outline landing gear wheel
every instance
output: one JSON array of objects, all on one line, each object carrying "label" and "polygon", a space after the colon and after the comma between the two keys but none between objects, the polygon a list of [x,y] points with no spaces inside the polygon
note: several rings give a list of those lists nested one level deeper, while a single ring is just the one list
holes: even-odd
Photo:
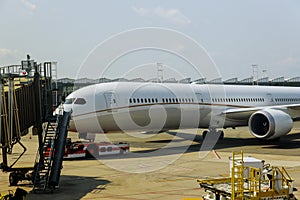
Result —
[{"label": "landing gear wheel", "polygon": [[10,186],[17,186],[18,181],[19,181],[16,174],[14,173],[10,173],[9,178],[9,182]]},{"label": "landing gear wheel", "polygon": [[202,135],[202,139],[205,140],[206,136],[208,133],[208,131],[206,130],[204,131],[203,131]]},{"label": "landing gear wheel", "polygon": [[224,137],[224,131],[220,130],[216,132],[220,135],[219,138],[221,141]]}]

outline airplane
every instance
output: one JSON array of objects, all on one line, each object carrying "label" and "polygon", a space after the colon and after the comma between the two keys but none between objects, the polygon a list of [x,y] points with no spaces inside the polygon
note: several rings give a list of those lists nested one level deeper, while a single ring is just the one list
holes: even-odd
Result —
[{"label": "airplane", "polygon": [[101,83],[84,87],[73,92],[67,96],[63,105],[65,111],[72,111],[72,115],[69,130],[78,132],[80,138],[86,138],[88,133],[107,133],[121,131],[125,132],[130,131],[152,131],[159,132],[173,129],[194,128],[202,128],[208,130],[203,131],[202,137],[205,138],[207,134],[217,133],[220,134],[220,139],[224,137],[223,129],[248,126],[251,134],[258,139],[269,140],[277,139],[288,134],[291,130],[293,126],[293,122],[300,119],[300,88],[293,87],[229,85],[203,84],[159,83],[146,82],[142,83],[134,82],[111,82],[109,83]]}]

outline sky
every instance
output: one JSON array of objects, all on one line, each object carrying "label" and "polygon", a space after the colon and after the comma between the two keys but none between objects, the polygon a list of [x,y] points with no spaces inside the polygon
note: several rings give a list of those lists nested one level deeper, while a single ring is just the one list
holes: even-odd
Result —
[{"label": "sky", "polygon": [[[37,62],[58,61],[58,78],[78,78],[82,77],[95,78],[103,76],[110,78],[126,77],[133,78],[137,77],[148,78],[154,77],[158,75],[156,63],[164,63],[164,79],[173,77],[180,78],[191,77],[195,79],[205,76],[211,79],[221,77],[225,80],[230,78],[237,77],[241,79],[252,76],[253,72],[252,64],[258,65],[258,77],[267,76],[273,78],[283,76],[287,78],[291,77],[300,76],[300,0],[229,0],[225,1],[209,0],[166,0],[162,1],[154,0],[149,1],[141,0],[85,0],[0,0],[0,67],[20,63],[29,53]],[[162,38],[157,34],[147,30],[147,26],[170,31]],[[158,49],[141,49],[137,51],[129,51],[137,47],[137,40],[143,45],[153,46],[157,45]],[[125,33],[146,28],[142,35],[133,32],[129,37]],[[199,45],[203,49],[195,49],[194,44],[184,41],[182,36]],[[209,75],[199,65],[215,70],[216,72]],[[110,70],[98,70],[108,66]],[[195,71],[191,63],[199,69]],[[124,56],[125,51],[131,52]],[[165,48],[170,51],[160,51]],[[207,64],[210,58],[212,63]],[[116,37],[122,38],[121,42]]]}]

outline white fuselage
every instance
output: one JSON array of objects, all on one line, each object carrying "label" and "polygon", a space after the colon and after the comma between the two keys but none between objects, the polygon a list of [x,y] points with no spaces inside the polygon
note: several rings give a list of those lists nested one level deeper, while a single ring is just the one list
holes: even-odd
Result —
[{"label": "white fuselage", "polygon": [[99,133],[117,131],[126,131],[130,130],[145,131],[153,130],[157,131],[182,128],[221,128],[241,126],[246,126],[248,123],[248,117],[242,117],[228,118],[221,113],[229,109],[238,109],[258,107],[265,107],[277,105],[300,104],[300,89],[291,87],[253,86],[221,85],[209,85],[169,83],[144,83],[122,82],[114,82],[112,83],[103,83],[89,86],[79,89],[68,96],[64,106],[66,111],[72,109],[72,120],[70,124],[70,129],[80,132]]}]

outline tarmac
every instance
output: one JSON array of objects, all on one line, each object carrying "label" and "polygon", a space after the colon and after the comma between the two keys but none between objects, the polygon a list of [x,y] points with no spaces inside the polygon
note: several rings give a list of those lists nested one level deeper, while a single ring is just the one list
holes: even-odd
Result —
[{"label": "tarmac", "polygon": [[[29,181],[23,181],[19,183],[19,187],[29,192],[26,198],[30,200],[41,199],[53,199],[57,200],[64,199],[108,199],[135,200],[158,199],[171,200],[189,198],[194,199],[199,198],[206,193],[198,186],[197,179],[206,177],[229,176],[229,158],[233,151],[243,151],[245,156],[250,156],[264,160],[274,166],[284,166],[295,181],[293,186],[299,190],[294,193],[299,200],[300,196],[300,122],[297,122],[289,135],[282,137],[279,141],[271,142],[260,142],[250,134],[247,127],[234,129],[226,129],[224,139],[220,140],[215,144],[214,136],[203,141],[201,136],[202,130],[189,129],[175,130],[157,134],[147,133],[120,133],[97,135],[96,141],[126,142],[130,144],[130,153],[122,155],[108,156],[98,159],[82,159],[64,160],[60,181],[60,187],[52,193],[32,192],[32,186]],[[35,160],[37,149],[37,136],[32,136],[30,132],[20,140],[29,149],[16,165],[16,167],[32,167]],[[8,194],[8,190],[15,191],[17,187],[10,187],[8,181],[8,173],[0,173],[0,193]],[[21,148],[17,144],[9,158],[11,162],[18,157]],[[69,137],[75,140],[77,136],[75,133],[69,133]]]}]

